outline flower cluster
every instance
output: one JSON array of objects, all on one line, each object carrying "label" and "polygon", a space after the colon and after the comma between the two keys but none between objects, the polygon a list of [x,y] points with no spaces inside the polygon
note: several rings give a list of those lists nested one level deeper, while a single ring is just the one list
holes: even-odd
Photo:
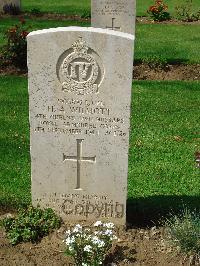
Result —
[{"label": "flower cluster", "polygon": [[20,22],[20,23],[12,27],[6,31],[5,36],[7,40],[7,44],[4,46],[3,51],[4,60],[8,62],[9,64],[13,64],[18,67],[22,68],[26,68],[27,56],[27,43],[26,38],[29,32],[27,27],[25,25],[25,20],[21,17]]},{"label": "flower cluster", "polygon": [[168,10],[168,6],[165,4],[164,4],[162,0],[156,0],[154,5],[149,7],[149,8],[147,12],[152,18],[155,21],[162,21],[169,20],[170,18],[170,14],[166,11]]},{"label": "flower cluster", "polygon": [[97,221],[92,227],[82,227],[79,223],[71,230],[66,231],[66,236],[63,242],[68,246],[66,251],[67,255],[73,256],[75,260],[76,266],[93,266],[102,265],[106,254],[111,247],[113,240],[117,240],[117,238],[114,234],[115,227],[113,223],[102,223],[101,221]]}]

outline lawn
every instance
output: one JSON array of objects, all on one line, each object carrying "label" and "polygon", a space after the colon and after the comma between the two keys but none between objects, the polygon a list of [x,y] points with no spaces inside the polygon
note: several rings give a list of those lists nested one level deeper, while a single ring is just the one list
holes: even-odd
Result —
[{"label": "lawn", "polygon": [[[128,196],[129,200],[137,200],[137,198],[148,199],[149,197],[170,196],[184,196],[192,197],[200,194],[199,177],[199,169],[195,168],[194,154],[200,147],[199,124],[199,82],[155,82],[139,81],[133,83],[133,90],[129,160]],[[30,170],[29,141],[28,106],[27,79],[22,77],[6,77],[0,76],[0,102],[1,124],[2,126],[0,134],[0,155],[1,159],[0,166],[1,170],[0,175],[0,206],[17,206],[30,203],[30,187],[31,183]],[[163,208],[161,203],[158,208]]]},{"label": "lawn", "polygon": [[[137,24],[136,29],[135,56],[135,60],[141,60],[147,57],[150,58],[155,56],[166,59],[169,61],[177,61],[191,63],[199,63],[200,61],[199,45],[200,39],[200,34],[199,25],[165,25],[157,24],[155,25]],[[89,26],[89,23],[84,22],[70,21],[47,20],[43,20],[39,19],[35,20],[27,19],[27,25],[31,27],[30,31],[39,29],[56,27],[60,26],[62,27],[74,25],[75,26]],[[0,45],[3,44],[3,34],[5,31],[7,29],[18,22],[18,20],[14,18],[0,19]]]},{"label": "lawn", "polygon": [[[52,12],[56,13],[75,14],[81,15],[86,12],[90,13],[90,6],[91,0],[78,0],[80,1],[72,0],[61,0],[57,1],[51,0],[39,0],[41,1],[35,0],[22,0],[22,7],[24,11],[29,11],[29,12],[34,8],[38,8],[42,12]],[[153,0],[137,0],[137,16],[147,16],[146,11],[150,5],[153,5],[155,1]],[[167,1],[163,1],[169,6],[169,12],[173,15],[175,15],[175,8],[176,6],[186,2],[185,0],[165,0]],[[193,0],[193,9],[197,11],[199,8],[199,0]]]}]

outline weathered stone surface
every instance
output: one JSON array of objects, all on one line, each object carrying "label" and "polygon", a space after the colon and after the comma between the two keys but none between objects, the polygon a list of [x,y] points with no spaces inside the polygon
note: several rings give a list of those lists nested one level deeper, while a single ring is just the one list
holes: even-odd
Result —
[{"label": "weathered stone surface", "polygon": [[133,46],[133,35],[108,30],[89,28],[70,27],[45,30],[33,32],[28,35],[29,94],[30,102],[30,119],[32,178],[32,200],[34,205],[54,208],[64,219],[69,221],[107,219],[122,225],[125,221],[127,185],[130,104],[131,94]]},{"label": "weathered stone surface", "polygon": [[135,30],[136,8],[136,0],[92,0],[91,19],[91,21],[92,27],[103,28],[113,29],[113,30],[125,32],[131,34],[135,35]]},{"label": "weathered stone surface", "polygon": [[20,7],[20,0],[0,0],[0,11],[3,11],[3,7],[7,4],[12,4],[14,6],[15,4],[16,7]]}]

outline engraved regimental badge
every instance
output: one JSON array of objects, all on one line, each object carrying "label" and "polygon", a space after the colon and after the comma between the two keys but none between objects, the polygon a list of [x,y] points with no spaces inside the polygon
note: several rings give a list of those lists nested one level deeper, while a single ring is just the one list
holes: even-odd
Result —
[{"label": "engraved regimental badge", "polygon": [[100,85],[102,81],[104,74],[104,69],[102,65],[101,60],[97,53],[86,45],[86,43],[81,37],[77,41],[72,44],[72,48],[69,49],[62,54],[58,61],[58,77],[62,85],[62,90],[69,93],[73,93],[77,95],[84,95],[94,93],[98,93]]}]

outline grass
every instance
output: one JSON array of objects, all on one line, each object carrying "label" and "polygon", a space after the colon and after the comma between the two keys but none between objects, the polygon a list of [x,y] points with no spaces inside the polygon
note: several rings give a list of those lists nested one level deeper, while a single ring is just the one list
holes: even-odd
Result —
[{"label": "grass", "polygon": [[[33,20],[25,17],[27,26],[29,26],[31,31],[43,29],[53,28],[57,27],[61,27],[76,26],[89,26],[91,25],[85,22],[73,21],[51,20],[47,20],[35,19]],[[5,41],[3,36],[5,31],[14,25],[19,23],[19,19],[18,19],[14,17],[13,18],[11,17],[12,18],[0,19],[0,23],[1,27],[0,28],[0,45],[1,45],[6,42]]]},{"label": "grass", "polygon": [[[198,25],[158,25],[160,24],[153,25],[137,24],[136,31],[135,56],[135,60],[141,60],[147,57],[147,58],[156,55],[158,58],[159,56],[171,62],[172,61],[192,63],[200,63],[200,58],[199,47],[198,45],[200,41],[200,33]],[[27,25],[32,26],[31,30],[35,30],[39,29],[56,27],[60,26],[65,27],[73,25],[78,26],[89,26],[89,24],[85,22],[83,23],[75,21],[68,21],[46,20],[35,20],[27,19]],[[0,45],[4,43],[3,34],[6,29],[19,22],[16,18],[12,18],[0,19],[1,28],[0,29]]]},{"label": "grass", "polygon": [[199,25],[158,25],[160,24],[153,25],[149,25],[139,24],[136,28],[136,36],[135,59],[138,60],[142,59],[145,57],[150,57],[154,55],[167,59],[167,61],[175,62],[176,61],[180,62],[195,63],[199,63],[200,59],[199,48],[200,36]]},{"label": "grass", "polygon": [[[199,137],[197,134],[199,131],[198,121],[199,117],[199,82],[150,82],[134,82],[133,89],[133,101],[131,121],[132,128],[130,138],[129,174],[128,189],[128,199],[146,198],[154,196],[161,196],[186,195],[190,197],[200,194],[199,177],[199,169],[195,168],[194,156],[194,152],[199,149]],[[6,77],[0,76],[0,108],[2,129],[0,133],[0,156],[2,159],[0,163],[0,206],[15,206],[30,203],[30,187],[31,183],[30,172],[29,139],[28,108],[27,79],[20,77]]]},{"label": "grass", "polygon": [[[76,14],[80,15],[84,13],[85,11],[90,12],[90,6],[91,0],[83,0],[79,1],[71,0],[61,0],[57,1],[49,0],[48,1],[44,0],[22,0],[22,7],[24,11],[30,11],[34,8],[39,8],[41,12],[50,12],[59,13],[72,14]],[[146,11],[150,5],[153,5],[155,1],[153,0],[139,0],[141,1],[137,1],[137,16],[144,16],[146,15]],[[175,7],[180,4],[185,2],[185,0],[164,0],[164,1],[169,7],[169,12],[173,15],[175,15]],[[198,10],[199,8],[199,0],[193,0],[193,4],[194,10]]]},{"label": "grass", "polygon": [[28,111],[28,105],[27,82],[26,78],[6,77],[0,77],[0,99],[1,105],[0,109],[1,114],[0,119],[1,124],[0,139],[0,156],[1,160],[0,165],[0,205],[6,206],[26,204],[30,201],[30,169],[29,146],[29,134]]}]

